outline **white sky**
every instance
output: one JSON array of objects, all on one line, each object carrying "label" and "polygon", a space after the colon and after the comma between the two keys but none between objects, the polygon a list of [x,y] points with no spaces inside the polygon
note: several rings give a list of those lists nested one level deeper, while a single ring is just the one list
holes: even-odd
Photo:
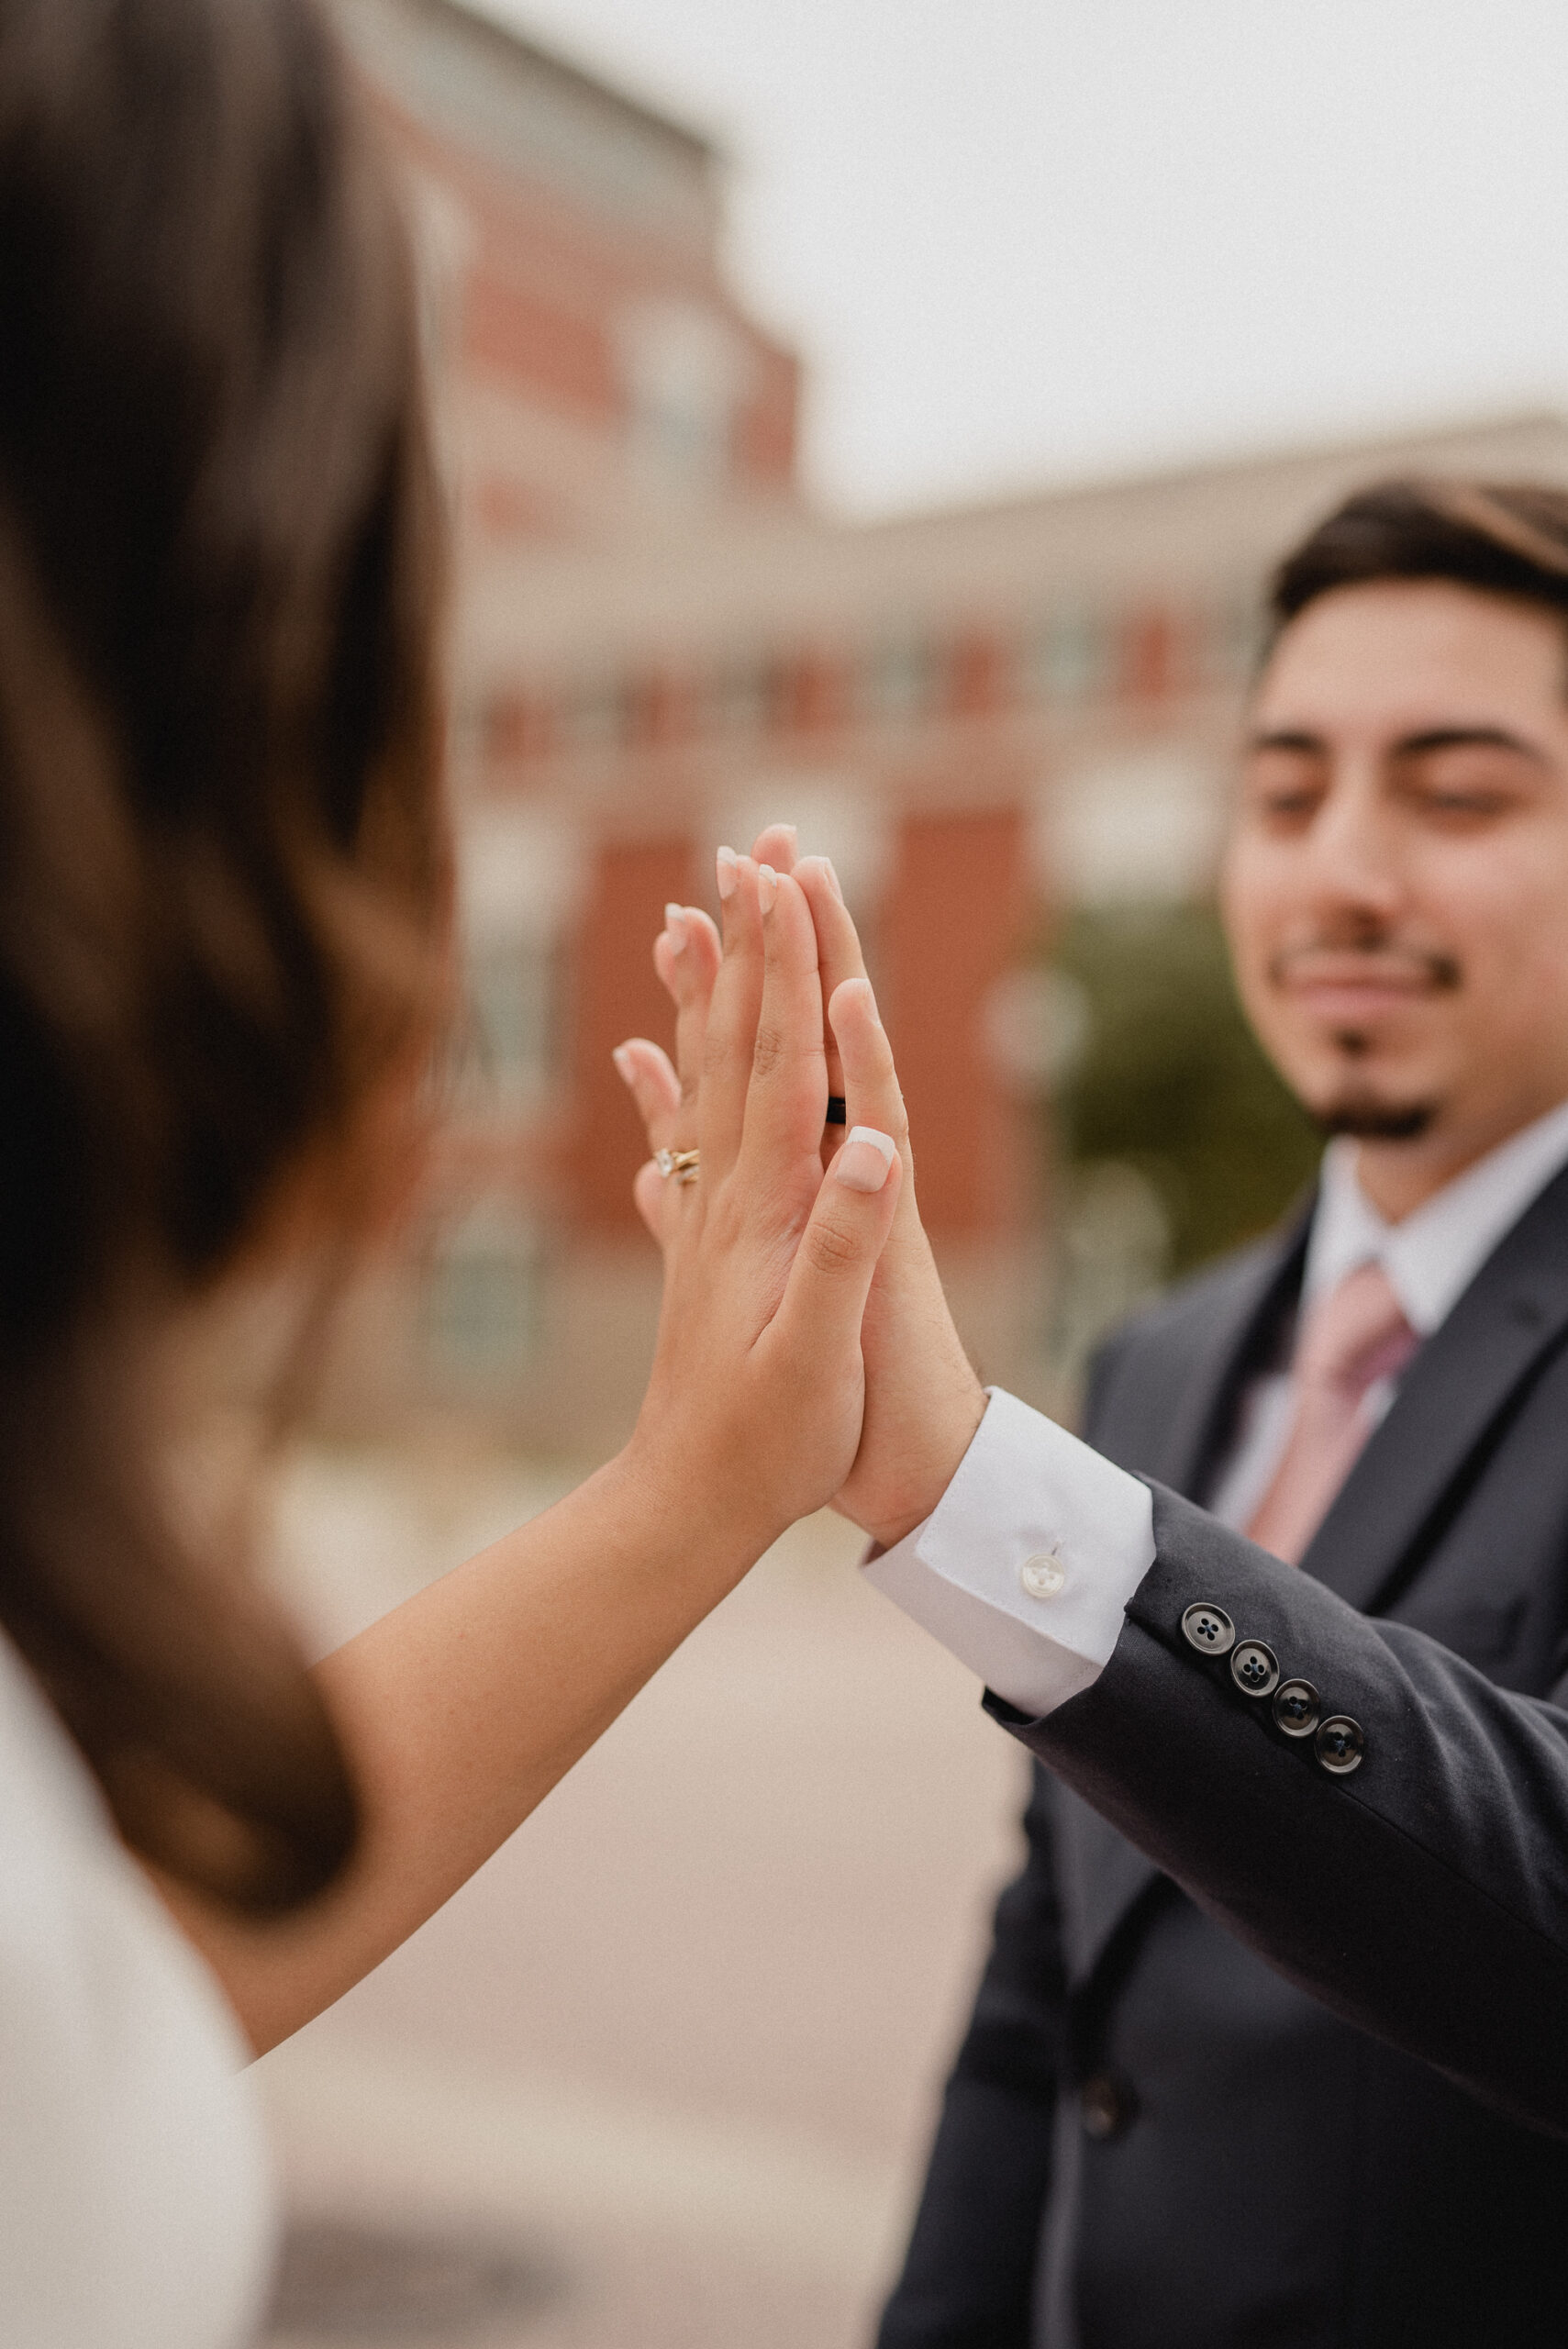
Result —
[{"label": "white sky", "polygon": [[800,347],[809,365],[806,478],[825,500],[864,513],[1208,454],[1539,404],[1568,405],[1568,0],[484,0],[528,31],[718,135],[735,157],[731,276],[752,308]]}]

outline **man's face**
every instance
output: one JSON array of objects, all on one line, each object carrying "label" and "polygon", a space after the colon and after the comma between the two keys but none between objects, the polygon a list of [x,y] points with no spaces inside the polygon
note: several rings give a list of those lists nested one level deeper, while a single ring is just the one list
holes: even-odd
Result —
[{"label": "man's face", "polygon": [[1336,590],[1312,604],[1280,637],[1250,709],[1245,764],[1222,885],[1225,914],[1243,1001],[1266,1050],[1309,1110],[1330,1125],[1393,1141],[1425,1134],[1462,1161],[1568,1096],[1568,641],[1552,615],[1443,582],[1388,582]]}]

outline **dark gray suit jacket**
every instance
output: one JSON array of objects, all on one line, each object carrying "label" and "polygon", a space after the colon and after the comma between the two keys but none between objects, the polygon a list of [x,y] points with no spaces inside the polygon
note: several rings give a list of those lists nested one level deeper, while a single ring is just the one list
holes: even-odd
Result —
[{"label": "dark gray suit jacket", "polygon": [[[993,1952],[949,2089],[906,2266],[882,2325],[881,2349],[1558,2349],[1568,2338],[1568,1174],[1527,1211],[1415,1361],[1297,1572],[1281,1565],[1177,1497],[1206,1491],[1247,1377],[1278,1348],[1299,1287],[1303,1231],[1228,1262],[1116,1338],[1096,1367],[1085,1431],[1102,1452],[1155,1482],[1156,1562],[1136,1593],[1113,1659],[1095,1686],[1039,1723],[986,1703],[1039,1755],[1025,1872],[1000,1900]],[[1364,1759],[1339,1776],[1181,1631],[1185,1610],[1210,1600],[1365,1731]]]}]

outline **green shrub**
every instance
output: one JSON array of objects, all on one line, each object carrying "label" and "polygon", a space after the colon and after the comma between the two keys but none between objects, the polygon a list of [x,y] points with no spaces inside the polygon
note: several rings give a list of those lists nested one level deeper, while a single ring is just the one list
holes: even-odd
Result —
[{"label": "green shrub", "polygon": [[1218,915],[1209,905],[1081,910],[1071,915],[1053,939],[1048,960],[1083,988],[1088,1013],[1085,1046],[1050,1105],[1058,1152],[1069,1171],[1108,1161],[1134,1167],[1155,1187],[1169,1223],[1169,1272],[1176,1275],[1269,1227],[1309,1178],[1321,1147],[1320,1136],[1268,1063],[1240,1013]]}]

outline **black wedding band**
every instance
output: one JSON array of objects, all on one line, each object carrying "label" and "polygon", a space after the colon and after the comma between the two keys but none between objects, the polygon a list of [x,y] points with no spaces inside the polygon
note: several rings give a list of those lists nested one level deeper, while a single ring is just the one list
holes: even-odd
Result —
[{"label": "black wedding band", "polygon": [[844,1097],[829,1096],[827,1103],[826,1124],[842,1126],[847,1123],[846,1100]]}]

